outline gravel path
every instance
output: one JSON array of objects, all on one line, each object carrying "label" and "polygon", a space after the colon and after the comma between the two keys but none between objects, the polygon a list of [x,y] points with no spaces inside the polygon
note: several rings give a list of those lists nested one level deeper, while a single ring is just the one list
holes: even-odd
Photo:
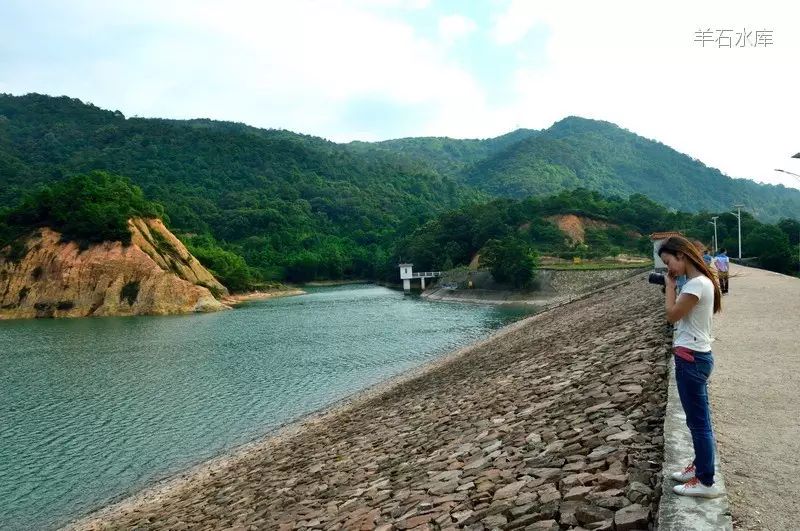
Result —
[{"label": "gravel path", "polygon": [[731,503],[734,527],[742,529],[764,529],[772,531],[800,529],[800,476],[800,421],[798,412],[800,398],[800,279],[757,269],[732,265],[730,293],[723,298],[723,312],[715,317],[714,329],[716,366],[711,382],[712,409],[722,465]]},{"label": "gravel path", "polygon": [[264,441],[229,459],[178,482],[165,491],[111,508],[95,518],[78,523],[78,529],[327,529],[332,530],[527,529],[647,529],[657,508],[662,460],[668,342],[663,317],[663,296],[640,275],[621,285],[526,319],[415,377],[326,416],[289,435]]}]

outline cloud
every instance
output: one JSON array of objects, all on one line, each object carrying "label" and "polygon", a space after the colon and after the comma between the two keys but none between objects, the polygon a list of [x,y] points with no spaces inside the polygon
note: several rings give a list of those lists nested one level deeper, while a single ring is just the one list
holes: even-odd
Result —
[{"label": "cloud", "polygon": [[471,19],[462,15],[449,15],[440,18],[438,26],[440,35],[443,41],[447,44],[451,44],[477,30],[477,24]]},{"label": "cloud", "polygon": [[[18,4],[17,15],[33,25],[39,17],[49,20],[47,30],[28,35],[29,26],[6,22],[3,29],[18,46],[20,60],[7,62],[0,58],[0,83],[16,93],[35,91],[76,96],[106,107],[144,116],[189,117],[200,116],[241,121],[264,127],[283,127],[344,141],[348,109],[358,100],[387,102],[391,106],[425,106],[446,114],[453,105],[481,106],[482,91],[475,78],[455,61],[450,60],[439,42],[423,37],[392,10],[401,8],[387,2],[230,2],[222,10],[217,2],[185,0],[167,3],[146,0],[98,4],[79,2],[66,8],[58,3]],[[457,30],[452,21],[446,26],[453,36]],[[460,32],[470,28],[464,18]],[[424,2],[413,7],[425,10]]]},{"label": "cloud", "polygon": [[[729,174],[797,186],[800,181],[772,170],[777,167],[800,173],[800,161],[788,158],[799,150],[796,132],[800,117],[791,65],[800,50],[800,35],[794,29],[800,8],[786,2],[678,1],[663,5],[625,0],[612,3],[570,0],[560,2],[498,1],[482,4],[451,4],[389,0],[261,2],[236,0],[224,4],[209,0],[122,0],[111,2],[41,0],[37,2],[7,1],[0,23],[5,45],[0,51],[0,88],[13,93],[38,92],[76,97],[132,115],[184,118],[200,116],[294,130],[342,141],[360,138],[381,139],[399,135],[494,136],[518,127],[544,128],[569,114],[604,119],[671,146]],[[773,28],[775,45],[769,48],[727,49],[701,48],[692,40],[698,28],[740,28]]]},{"label": "cloud", "polygon": [[[670,3],[669,8],[657,9],[652,4],[630,1],[607,3],[566,1],[547,5],[515,1],[497,18],[492,34],[503,43],[519,42],[537,23],[551,28],[546,50],[548,68],[520,66],[515,75],[515,111],[534,127],[543,127],[568,114],[609,120],[649,138],[657,139],[730,175],[798,187],[798,181],[774,172],[775,167],[791,169],[788,157],[797,144],[797,126],[800,114],[792,102],[796,87],[789,65],[800,47],[792,21],[799,20],[800,10],[789,4],[758,4],[736,2]],[[769,48],[724,49],[710,47],[703,49],[694,40],[697,29],[726,28],[741,32],[743,27],[774,30],[776,44]]]},{"label": "cloud", "polygon": [[523,39],[537,21],[537,12],[542,9],[542,5],[532,2],[512,1],[506,10],[501,12],[494,17],[494,23],[491,33],[496,43],[503,45],[507,45],[515,43]]}]

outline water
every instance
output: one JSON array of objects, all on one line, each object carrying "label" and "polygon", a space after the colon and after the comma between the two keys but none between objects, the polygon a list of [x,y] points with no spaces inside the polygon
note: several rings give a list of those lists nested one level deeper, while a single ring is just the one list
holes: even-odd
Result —
[{"label": "water", "polygon": [[312,289],[305,295],[250,303],[234,311],[181,316],[0,321],[0,530],[52,528],[232,448],[255,439],[285,423],[481,337],[524,314],[524,310],[455,304],[431,303],[380,287],[362,285]]}]

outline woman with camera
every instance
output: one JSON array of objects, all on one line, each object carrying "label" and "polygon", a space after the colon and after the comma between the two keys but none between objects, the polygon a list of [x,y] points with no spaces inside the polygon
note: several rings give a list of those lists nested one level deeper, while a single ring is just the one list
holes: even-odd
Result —
[{"label": "woman with camera", "polygon": [[[715,276],[706,264],[698,249],[688,240],[679,236],[673,236],[664,241],[657,252],[668,268],[666,279],[666,319],[675,325],[673,343],[676,382],[681,403],[686,415],[686,421],[692,437],[695,455],[694,461],[681,471],[672,474],[672,478],[681,483],[672,488],[677,494],[689,496],[712,497],[720,496],[720,490],[714,483],[714,461],[715,443],[711,420],[707,382],[714,365],[711,349],[712,314],[721,311],[721,294]],[[684,274],[688,279],[677,296],[676,279]]]}]

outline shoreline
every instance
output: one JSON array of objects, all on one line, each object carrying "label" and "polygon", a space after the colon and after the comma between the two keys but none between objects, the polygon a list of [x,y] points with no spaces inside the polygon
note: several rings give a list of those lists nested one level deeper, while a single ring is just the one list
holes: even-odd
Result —
[{"label": "shoreline", "polygon": [[290,422],[249,443],[234,448],[68,523],[66,529],[246,528],[412,529],[434,521],[443,527],[482,523],[484,528],[517,528],[542,520],[548,530],[576,526],[579,518],[609,529],[620,519],[628,530],[652,525],[660,497],[667,342],[655,291],[641,289],[645,277],[602,286],[592,298],[586,294],[493,331],[484,337],[352,394]]},{"label": "shoreline", "polygon": [[328,287],[345,285],[358,284],[373,284],[376,282],[371,280],[361,279],[363,280],[330,280],[312,281],[303,283],[302,286],[317,287]]},{"label": "shoreline", "polygon": [[254,291],[245,293],[229,295],[220,299],[220,302],[229,306],[235,306],[245,302],[256,300],[261,300],[273,298],[302,295],[308,292],[298,288],[290,288],[288,289],[284,289],[260,291]]},{"label": "shoreline", "polygon": [[485,305],[508,306],[532,306],[539,310],[544,310],[558,304],[567,302],[572,299],[567,295],[557,295],[537,297],[515,292],[505,291],[477,290],[448,290],[444,288],[433,288],[419,294],[423,299],[435,302],[452,302]]},{"label": "shoreline", "polygon": [[435,286],[419,294],[425,300],[436,302],[457,302],[475,304],[506,306],[532,306],[537,307],[537,313],[543,312],[629,282],[638,275],[642,274],[644,270],[640,268],[624,268],[625,274],[622,278],[614,280],[607,284],[597,283],[587,289],[575,291],[520,291],[476,289],[463,289],[449,290],[445,288]]},{"label": "shoreline", "polygon": [[58,528],[62,531],[75,531],[81,529],[94,529],[93,525],[99,521],[123,515],[149,503],[160,501],[177,491],[194,483],[201,482],[233,464],[245,460],[306,431],[338,415],[359,407],[377,397],[391,392],[401,385],[423,376],[453,362],[486,344],[510,334],[531,321],[541,318],[544,312],[537,312],[500,328],[482,339],[446,353],[421,365],[409,369],[335,401],[323,407],[282,424],[253,441],[225,450],[220,454],[200,462],[140,490],[122,497]]}]

